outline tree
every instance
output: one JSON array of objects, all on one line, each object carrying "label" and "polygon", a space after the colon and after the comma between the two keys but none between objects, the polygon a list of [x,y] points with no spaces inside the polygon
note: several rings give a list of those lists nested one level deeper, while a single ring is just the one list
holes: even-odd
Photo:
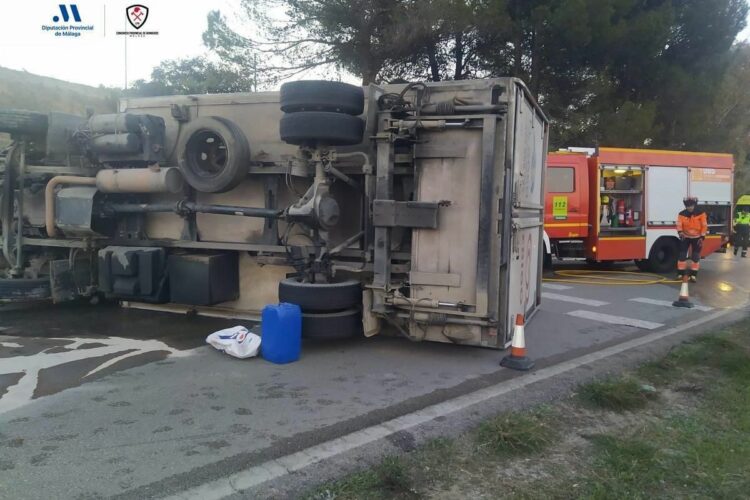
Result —
[{"label": "tree", "polygon": [[247,65],[258,59],[257,70],[267,84],[304,74],[309,70],[347,72],[361,78],[363,84],[397,80],[440,80],[512,75],[524,80],[553,121],[551,146],[596,145],[690,149],[720,148],[719,127],[706,127],[717,118],[716,110],[730,104],[717,102],[724,76],[733,64],[732,43],[745,24],[748,11],[746,0],[517,0],[243,0],[244,11],[259,34],[256,38],[243,36],[231,28],[219,12],[211,12],[204,42],[215,54],[232,65]]},{"label": "tree", "polygon": [[[243,4],[248,19],[257,26],[260,34],[258,40],[243,36],[230,28],[220,12],[211,12],[208,17],[208,27],[204,35],[206,45],[227,60],[236,62],[253,52],[260,54],[258,72],[270,83],[293,77],[315,68],[331,67],[361,76],[363,84],[377,82],[379,72],[411,51],[412,33],[404,29],[400,20],[406,19],[406,7],[409,2],[402,0],[245,0]],[[280,20],[267,13],[284,11],[287,18]]]},{"label": "tree", "polygon": [[165,61],[153,69],[150,81],[141,79],[136,81],[131,88],[126,91],[127,95],[140,96],[148,96],[240,92],[254,90],[254,80],[246,71],[236,69],[230,64],[213,62],[204,57],[191,58]]},{"label": "tree", "polygon": [[[262,61],[258,66],[258,72],[269,85],[304,74],[310,70],[346,72],[359,76],[364,84],[407,78],[435,81],[448,78],[457,79],[473,76],[478,72],[473,27],[480,0],[244,0],[243,5],[247,21],[258,33],[255,38],[242,35],[230,27],[225,17],[218,10],[208,14],[208,27],[203,37],[205,44],[223,60],[238,63],[255,59]],[[284,12],[281,19],[270,14]]]},{"label": "tree", "polygon": [[712,111],[710,120],[701,127],[708,135],[702,145],[704,149],[734,153],[736,160],[736,172],[735,191],[737,195],[750,193],[750,93],[747,88],[750,81],[750,45],[744,43],[737,46],[731,51],[729,58],[728,69],[723,78],[716,87],[717,91],[712,100]]}]

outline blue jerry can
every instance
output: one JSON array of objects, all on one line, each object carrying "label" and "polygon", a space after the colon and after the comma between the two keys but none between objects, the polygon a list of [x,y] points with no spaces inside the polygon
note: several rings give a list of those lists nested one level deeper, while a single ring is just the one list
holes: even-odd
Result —
[{"label": "blue jerry can", "polygon": [[261,356],[268,361],[279,364],[293,362],[299,359],[301,351],[301,332],[302,314],[299,305],[287,303],[282,303],[274,305],[266,305],[262,311],[262,329]]}]

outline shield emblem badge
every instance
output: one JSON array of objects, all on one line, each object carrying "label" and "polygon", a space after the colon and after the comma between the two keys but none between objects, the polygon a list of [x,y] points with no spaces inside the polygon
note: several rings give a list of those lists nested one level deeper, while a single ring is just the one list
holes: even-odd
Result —
[{"label": "shield emblem badge", "polygon": [[137,30],[144,25],[148,17],[149,10],[146,6],[138,4],[130,6],[126,8],[126,13],[127,19],[131,26]]}]

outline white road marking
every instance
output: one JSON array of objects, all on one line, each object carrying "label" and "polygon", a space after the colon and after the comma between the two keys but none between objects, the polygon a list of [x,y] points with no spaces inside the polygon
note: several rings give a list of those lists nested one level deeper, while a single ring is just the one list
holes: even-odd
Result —
[{"label": "white road marking", "polygon": [[0,342],[0,346],[8,348],[22,348],[23,346],[19,344],[12,342]]},{"label": "white road marking", "polygon": [[656,332],[567,361],[535,371],[500,383],[393,419],[305,449],[289,455],[253,466],[224,478],[220,478],[169,497],[170,500],[204,500],[221,499],[281,477],[401,431],[407,431],[417,426],[454,413],[541,381],[559,376],[578,367],[596,362],[635,348],[648,344],[725,316],[737,307],[716,312],[666,330]]},{"label": "white road marking", "polygon": [[573,287],[564,285],[549,283],[542,283],[542,287],[552,290],[558,290],[560,291],[572,289],[572,288]]},{"label": "white road marking", "polygon": [[583,310],[575,310],[567,313],[568,315],[585,319],[613,324],[629,326],[651,330],[665,326],[663,324],[625,317],[606,314]]},{"label": "white road marking", "polygon": [[[661,300],[642,297],[638,297],[629,299],[630,301],[642,303],[662,306],[669,307],[673,307],[673,301]],[[714,309],[713,307],[694,304],[693,309],[706,312]]]},{"label": "white road marking", "polygon": [[571,296],[548,292],[542,292],[542,299],[554,300],[596,307],[598,307],[610,304],[607,302],[591,299],[580,298]]}]

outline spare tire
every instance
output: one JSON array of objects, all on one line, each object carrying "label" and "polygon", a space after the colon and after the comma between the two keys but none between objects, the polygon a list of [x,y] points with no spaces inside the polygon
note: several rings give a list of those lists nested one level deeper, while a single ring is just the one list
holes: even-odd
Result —
[{"label": "spare tire", "polygon": [[0,279],[0,301],[6,301],[17,302],[35,300],[40,300],[50,298],[51,294],[50,280],[48,276],[47,278],[29,279]]},{"label": "spare tire", "polygon": [[338,311],[360,306],[362,302],[362,291],[361,282],[354,280],[349,280],[338,283],[304,283],[298,278],[289,278],[280,282],[278,292],[280,302],[285,302],[298,305],[304,312],[323,312]]},{"label": "spare tire", "polygon": [[246,137],[236,124],[224,118],[216,117],[201,117],[189,122],[182,131],[177,147],[178,153],[178,165],[188,183],[199,192],[220,193],[228,191],[239,185],[248,174],[250,159],[250,150]]},{"label": "spare tire", "polygon": [[22,134],[38,136],[46,134],[48,126],[48,115],[41,113],[22,110],[4,109],[0,109],[0,132],[15,134]]},{"label": "spare tire", "polygon": [[353,115],[361,115],[364,109],[364,93],[362,87],[347,84],[340,82],[315,80],[289,82],[282,85],[280,91],[280,106],[282,111],[289,113],[304,111],[323,111],[338,112]]},{"label": "spare tire", "polygon": [[333,112],[317,111],[304,111],[284,115],[280,122],[280,134],[282,141],[295,145],[309,145],[314,146],[319,144],[335,146],[352,145],[359,144],[362,140],[364,132],[364,122],[358,117]]},{"label": "spare tire", "polygon": [[328,313],[302,313],[302,337],[310,339],[336,339],[347,338],[362,334],[363,329],[361,313],[359,309],[349,309],[344,311]]}]

